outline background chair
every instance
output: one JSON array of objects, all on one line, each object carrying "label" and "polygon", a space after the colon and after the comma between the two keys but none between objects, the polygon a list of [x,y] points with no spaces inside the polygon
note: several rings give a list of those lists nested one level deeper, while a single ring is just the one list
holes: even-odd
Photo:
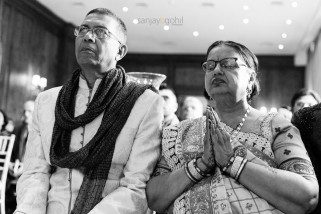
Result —
[{"label": "background chair", "polygon": [[15,138],[15,134],[10,136],[0,136],[0,173],[1,177],[0,184],[0,198],[1,214],[5,214],[5,201],[6,183],[11,155],[14,143]]}]

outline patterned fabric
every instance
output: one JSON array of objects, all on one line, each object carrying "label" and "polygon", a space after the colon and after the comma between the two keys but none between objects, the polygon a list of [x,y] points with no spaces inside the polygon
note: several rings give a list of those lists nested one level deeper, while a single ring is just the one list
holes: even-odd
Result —
[{"label": "patterned fabric", "polygon": [[[173,213],[178,214],[183,214],[187,213],[196,214],[208,214],[255,213],[282,213],[266,201],[249,190],[232,178],[221,173],[220,169],[216,168],[214,175],[203,180],[197,183],[187,191],[177,198],[174,203]],[[239,132],[235,138],[260,159],[264,161],[271,167],[277,167],[291,170],[291,167],[285,166],[287,164],[292,166],[292,170],[298,173],[297,170],[293,170],[293,163],[286,161],[293,159],[300,159],[309,162],[309,157],[305,154],[305,150],[298,132],[296,128],[289,123],[284,121],[274,114],[268,114],[261,122],[260,129],[260,133],[251,133]],[[165,128],[163,132],[162,147],[162,157],[154,174],[162,174],[179,169],[187,162],[203,153],[203,141],[206,129],[206,118],[202,117],[194,120],[186,120],[175,126]],[[223,123],[222,124],[225,130],[231,134],[232,128]]]}]

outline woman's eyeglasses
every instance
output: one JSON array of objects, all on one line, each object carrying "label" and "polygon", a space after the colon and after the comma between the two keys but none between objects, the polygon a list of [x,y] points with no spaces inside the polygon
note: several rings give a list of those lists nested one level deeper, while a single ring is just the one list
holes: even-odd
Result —
[{"label": "woman's eyeglasses", "polygon": [[202,66],[203,71],[207,72],[205,73],[209,73],[213,71],[219,63],[220,68],[227,70],[232,70],[240,67],[241,66],[246,66],[245,64],[241,64],[237,63],[238,58],[225,58],[217,61],[213,60],[209,60],[203,63]]},{"label": "woman's eyeglasses", "polygon": [[90,30],[95,38],[104,39],[113,37],[116,41],[122,45],[122,44],[114,34],[113,34],[106,28],[99,27],[89,28],[86,26],[79,26],[75,28],[74,33],[75,37],[80,36],[82,37],[85,36]]}]

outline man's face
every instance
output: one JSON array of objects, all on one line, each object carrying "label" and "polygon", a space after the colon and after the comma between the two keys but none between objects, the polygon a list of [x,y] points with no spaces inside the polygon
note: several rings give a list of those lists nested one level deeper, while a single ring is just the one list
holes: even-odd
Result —
[{"label": "man's face", "polygon": [[[100,38],[95,38],[91,30],[86,35],[82,36],[78,35],[75,41],[75,52],[77,61],[79,65],[87,67],[99,67],[108,68],[115,67],[119,56],[119,52],[120,44],[114,37]],[[94,14],[96,13],[87,15],[81,25],[87,27],[91,29],[95,27],[106,28],[113,34],[119,38],[119,34],[117,29],[118,25],[117,21],[112,17],[106,15]]]},{"label": "man's face", "polygon": [[203,107],[201,101],[197,100],[197,98],[187,98],[184,102],[182,108],[182,118],[183,120],[188,119],[193,119],[197,118],[202,117],[203,113]]},{"label": "man's face", "polygon": [[177,110],[178,106],[176,97],[172,91],[168,89],[162,89],[164,90],[160,90],[159,93],[163,98],[164,100],[164,115],[165,117],[169,115],[174,114]]},{"label": "man's face", "polygon": [[30,124],[31,124],[33,111],[34,111],[34,102],[32,101],[27,101],[24,105],[23,120],[25,123]]},{"label": "man's face", "polygon": [[293,112],[295,112],[305,107],[309,107],[317,104],[318,103],[316,99],[311,95],[305,95],[296,100],[294,105],[293,108]]}]

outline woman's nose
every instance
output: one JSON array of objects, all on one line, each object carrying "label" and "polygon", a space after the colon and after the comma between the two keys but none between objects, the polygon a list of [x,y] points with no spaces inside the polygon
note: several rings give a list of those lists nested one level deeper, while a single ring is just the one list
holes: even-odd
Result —
[{"label": "woman's nose", "polygon": [[224,73],[221,68],[219,64],[217,64],[213,71],[212,70],[213,75],[220,75]]}]

